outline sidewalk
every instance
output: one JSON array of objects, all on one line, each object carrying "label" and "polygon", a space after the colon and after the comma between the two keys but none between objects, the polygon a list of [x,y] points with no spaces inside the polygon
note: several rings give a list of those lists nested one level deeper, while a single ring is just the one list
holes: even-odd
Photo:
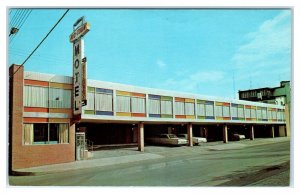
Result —
[{"label": "sidewalk", "polygon": [[224,150],[241,149],[250,146],[255,146],[267,144],[277,143],[279,142],[290,141],[290,137],[278,137],[276,138],[266,138],[256,139],[253,141],[248,140],[244,140],[236,142],[230,142],[226,144],[219,142],[211,142],[192,147],[193,148],[183,146],[183,147],[173,148],[176,150],[172,150],[168,147],[158,147],[153,149],[149,148],[148,152],[139,152],[133,148],[98,151],[94,152],[94,157],[93,159],[77,161],[67,163],[48,165],[36,167],[21,169],[16,170],[15,173],[18,174],[30,175],[51,173],[68,171],[73,170],[77,170],[86,168],[101,167],[105,166],[122,164],[147,160],[160,159],[165,157],[164,152],[180,151],[183,148],[185,152],[188,149],[194,149],[190,151],[196,152],[201,150],[205,150],[209,151],[214,150],[220,151]]}]

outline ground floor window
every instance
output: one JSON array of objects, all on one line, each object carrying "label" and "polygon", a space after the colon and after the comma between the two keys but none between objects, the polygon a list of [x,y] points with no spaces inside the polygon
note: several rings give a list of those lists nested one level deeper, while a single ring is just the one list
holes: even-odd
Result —
[{"label": "ground floor window", "polygon": [[25,145],[38,144],[54,144],[61,143],[59,144],[65,143],[69,143],[69,125],[66,123],[26,123],[28,124],[24,124],[23,130],[24,138],[24,143]]}]

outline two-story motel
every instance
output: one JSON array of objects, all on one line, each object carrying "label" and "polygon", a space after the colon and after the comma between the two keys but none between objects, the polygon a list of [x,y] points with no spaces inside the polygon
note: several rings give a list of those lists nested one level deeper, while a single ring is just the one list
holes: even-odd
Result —
[{"label": "two-story motel", "polygon": [[138,87],[134,86],[93,80],[87,80],[87,105],[82,107],[82,111],[79,117],[73,115],[74,102],[73,97],[73,78],[71,77],[24,71],[23,67],[16,71],[20,66],[13,64],[10,68],[10,103],[9,116],[10,120],[9,131],[9,156],[11,169],[17,169],[43,165],[76,161],[76,132],[85,132],[85,138],[91,140],[97,145],[122,144],[135,143],[139,151],[144,151],[144,139],[148,136],[159,133],[187,133],[189,137],[189,146],[192,146],[192,135],[201,136],[213,140],[222,140],[227,144],[229,135],[234,131],[244,134],[248,138],[252,140],[256,137],[290,136],[290,131],[285,126],[285,120],[289,115],[285,113],[285,107],[277,105],[238,100],[204,96],[193,94]]}]

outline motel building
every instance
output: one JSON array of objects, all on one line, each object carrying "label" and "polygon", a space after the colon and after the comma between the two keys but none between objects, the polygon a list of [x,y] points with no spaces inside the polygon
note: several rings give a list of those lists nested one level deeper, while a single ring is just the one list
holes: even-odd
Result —
[{"label": "motel building", "polygon": [[[52,164],[71,162],[83,157],[77,147],[85,143],[93,142],[94,146],[100,145],[129,144],[136,145],[138,151],[145,151],[145,138],[162,133],[170,133],[174,134],[185,133],[189,135],[190,139],[193,135],[199,137],[205,137],[210,141],[222,141],[226,144],[232,132],[237,132],[252,140],[256,137],[269,137],[290,136],[290,131],[285,128],[285,107],[278,105],[238,100],[212,97],[154,89],[145,88],[128,85],[92,80],[87,80],[87,105],[82,107],[82,112],[79,118],[73,115],[73,81],[72,77],[24,71],[23,67],[13,64],[10,68],[10,74],[20,67],[10,81],[9,144],[10,148],[9,152],[11,169],[17,169]],[[193,146],[190,140],[188,146]]]},{"label": "motel building", "polygon": [[286,119],[290,118],[284,106],[264,103],[204,96],[194,94],[146,88],[87,79],[86,72],[86,58],[83,54],[82,36],[89,31],[89,25],[81,17],[74,25],[70,40],[73,45],[73,77],[25,71],[23,66],[12,64],[9,69],[9,169],[13,170],[45,165],[72,162],[76,160],[92,159],[91,149],[103,146],[126,145],[132,145],[137,147],[137,151],[143,152],[147,147],[147,138],[164,133],[179,134],[183,133],[188,134],[188,146],[193,146],[192,137],[204,137],[209,141],[221,141],[227,143],[233,133],[243,134],[248,139],[253,140],[257,137],[271,138],[285,136],[290,136],[290,129],[286,127]]}]

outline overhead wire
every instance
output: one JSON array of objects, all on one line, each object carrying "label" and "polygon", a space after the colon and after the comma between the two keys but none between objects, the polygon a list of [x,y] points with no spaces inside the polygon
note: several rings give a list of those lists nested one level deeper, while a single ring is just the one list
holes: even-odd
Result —
[{"label": "overhead wire", "polygon": [[17,73],[22,66],[24,66],[24,65],[30,58],[40,46],[50,34],[61,21],[69,11],[69,10],[68,8],[60,18],[51,29],[41,41],[30,54],[24,61],[16,70],[10,77],[11,78]]},{"label": "overhead wire", "polygon": [[[18,25],[14,26],[11,27],[15,27],[18,28],[19,31],[23,25],[26,21],[30,14],[31,14],[32,10],[28,10],[24,16],[21,20],[21,21]],[[12,36],[10,40],[10,44],[12,42],[15,37],[16,36]]]}]

